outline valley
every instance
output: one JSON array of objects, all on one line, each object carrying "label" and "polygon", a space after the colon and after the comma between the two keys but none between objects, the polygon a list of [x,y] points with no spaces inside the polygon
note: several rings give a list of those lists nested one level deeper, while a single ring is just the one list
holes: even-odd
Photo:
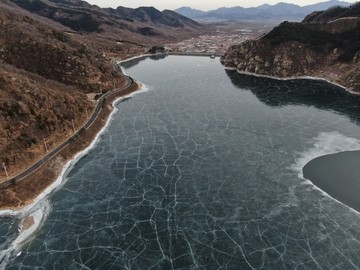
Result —
[{"label": "valley", "polygon": [[129,7],[103,7],[80,0],[2,0],[0,4],[0,269],[223,269],[359,269],[360,202],[357,195],[360,185],[357,181],[360,143],[360,5],[335,0],[304,6],[286,3],[264,4],[255,8],[225,7],[207,12],[186,8],[180,10],[160,9],[151,6]]},{"label": "valley", "polygon": [[205,34],[178,42],[164,45],[172,52],[189,53],[199,53],[212,54],[220,56],[224,54],[232,45],[241,43],[247,40],[256,39],[261,36],[270,31],[275,25],[271,23],[252,22],[225,22],[223,23],[217,23],[207,24],[212,31],[209,33]]}]

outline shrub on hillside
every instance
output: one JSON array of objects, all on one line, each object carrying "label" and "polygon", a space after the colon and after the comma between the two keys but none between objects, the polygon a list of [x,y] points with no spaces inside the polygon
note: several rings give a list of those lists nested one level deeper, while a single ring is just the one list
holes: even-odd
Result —
[{"label": "shrub on hillside", "polygon": [[285,21],[268,33],[264,38],[270,40],[272,45],[278,45],[287,42],[292,41],[296,41],[304,44],[308,44],[312,48],[319,51],[323,51],[325,49],[325,45],[335,42],[334,41],[333,35],[324,31],[313,30],[300,23],[296,23],[290,22]]}]

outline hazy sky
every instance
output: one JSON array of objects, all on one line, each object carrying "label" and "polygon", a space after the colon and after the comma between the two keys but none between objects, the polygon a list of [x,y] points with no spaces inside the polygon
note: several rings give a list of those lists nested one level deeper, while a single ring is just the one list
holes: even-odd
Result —
[{"label": "hazy sky", "polygon": [[[265,3],[271,4],[275,4],[279,2],[284,2],[296,4],[302,6],[327,1],[325,0],[87,0],[90,4],[94,4],[103,7],[114,7],[121,6],[135,8],[133,7],[146,6],[153,6],[159,10],[168,9],[173,10],[183,6],[187,6],[205,11],[215,9],[221,7],[231,7],[235,6],[248,7],[253,7],[261,5]],[[346,0],[346,2],[350,2],[354,3],[357,0]]]}]

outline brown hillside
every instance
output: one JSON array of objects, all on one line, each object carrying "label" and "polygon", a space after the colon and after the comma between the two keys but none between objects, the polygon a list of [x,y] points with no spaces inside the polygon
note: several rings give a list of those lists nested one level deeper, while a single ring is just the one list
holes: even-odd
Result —
[{"label": "brown hillside", "polygon": [[0,46],[1,44],[0,58],[3,62],[39,75],[48,79],[52,79],[69,85],[73,85],[90,92],[107,91],[114,87],[114,80],[119,85],[123,83],[118,74],[114,72],[111,63],[103,57],[102,53],[94,50],[88,46],[85,39],[78,38],[69,34],[66,28],[44,18],[34,16],[27,12],[16,7],[11,7],[5,4],[1,4],[0,15],[1,24],[0,33]]},{"label": "brown hillside", "polygon": [[[102,9],[79,0],[12,0],[1,0],[0,5],[0,164],[4,161],[11,177],[26,168],[46,154],[46,146],[50,149],[60,144],[74,133],[73,128],[79,129],[91,114],[96,102],[90,99],[97,93],[104,93],[124,85],[126,79],[110,61],[114,57],[122,59],[147,52],[152,46],[200,34],[204,31],[204,26],[172,12],[161,12],[153,8],[128,9],[120,7],[116,9]],[[0,181],[5,179],[5,172],[0,167]]]},{"label": "brown hillside", "polygon": [[[359,12],[360,4],[357,3],[348,8],[340,8],[332,9],[327,12],[318,12],[308,16],[304,22],[300,23],[283,22],[266,35],[259,39],[245,42],[231,47],[224,55],[221,60],[224,65],[237,68],[238,72],[242,72],[279,77],[298,77],[307,76],[320,77],[341,85],[354,92],[360,92],[360,14]],[[341,17],[338,11],[345,15],[350,14],[355,17]],[[318,14],[323,14],[321,21],[317,21]]]},{"label": "brown hillside", "polygon": [[[122,75],[115,71],[107,55],[115,54],[124,57],[143,51],[144,48],[131,44],[120,44],[112,40],[86,36],[75,33],[70,29],[50,20],[30,13],[7,1],[1,1],[0,7],[0,161],[5,163],[10,174],[13,175],[29,166],[46,153],[44,139],[49,150],[58,145],[73,133],[73,122],[76,130],[80,127],[91,113],[95,104],[87,97],[86,93],[95,93],[108,91],[123,85],[125,81]],[[5,178],[5,173],[1,167],[0,180]]]},{"label": "brown hillside", "polygon": [[174,41],[198,35],[205,31],[207,27],[174,12],[166,11],[162,12],[152,7],[140,7],[135,9],[120,7],[115,9],[109,8],[101,8],[95,5],[91,5],[84,1],[54,0],[11,0],[21,7],[31,12],[51,19],[64,25],[77,32],[110,38],[120,39],[147,45],[156,45],[170,41]]}]

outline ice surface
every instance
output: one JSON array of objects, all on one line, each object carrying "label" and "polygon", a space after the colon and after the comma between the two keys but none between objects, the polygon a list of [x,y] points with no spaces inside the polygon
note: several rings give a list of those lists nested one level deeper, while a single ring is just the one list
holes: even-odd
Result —
[{"label": "ice surface", "polygon": [[[206,58],[176,56],[157,61],[148,59],[128,68],[125,72],[146,85],[152,90],[118,104],[118,111],[94,148],[73,167],[64,186],[50,197],[52,210],[34,239],[23,246],[20,254],[9,262],[6,269],[162,269],[356,269],[360,267],[359,249],[360,216],[352,211],[304,183],[293,166],[313,148],[320,153],[316,145],[332,137],[345,140],[349,148],[357,146],[359,138],[358,100],[351,98],[326,84],[307,81],[278,81],[261,78],[253,79],[223,70],[219,63]],[[4,227],[0,227],[1,239],[15,235],[10,229],[12,221],[3,219]],[[330,148],[336,146],[333,140]]]}]

